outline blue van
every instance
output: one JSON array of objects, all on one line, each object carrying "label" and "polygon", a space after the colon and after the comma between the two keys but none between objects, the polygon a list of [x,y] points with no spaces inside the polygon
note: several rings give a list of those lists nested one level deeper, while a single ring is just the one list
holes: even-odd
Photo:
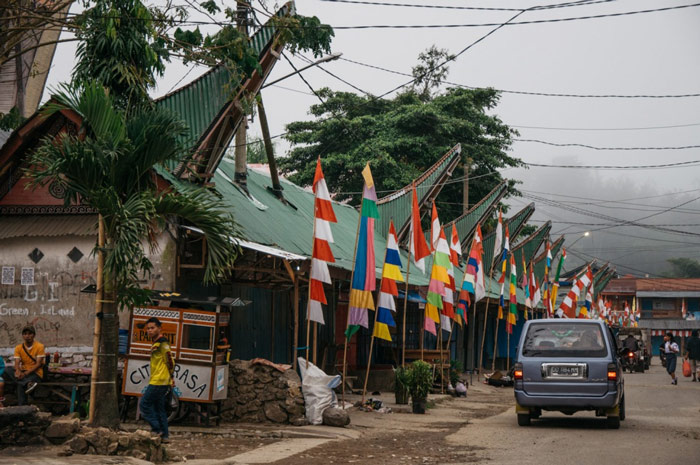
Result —
[{"label": "blue van", "polygon": [[519,341],[514,369],[514,388],[517,418],[519,426],[529,426],[532,419],[540,418],[542,411],[558,411],[568,415],[584,410],[595,411],[596,416],[606,416],[608,427],[617,429],[625,418],[624,383],[615,338],[608,326],[601,321],[578,319],[542,319],[526,321]]}]

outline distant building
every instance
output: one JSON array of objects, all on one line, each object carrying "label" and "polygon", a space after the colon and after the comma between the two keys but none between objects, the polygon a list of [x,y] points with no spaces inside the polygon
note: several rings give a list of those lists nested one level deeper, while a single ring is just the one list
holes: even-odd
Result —
[{"label": "distant building", "polygon": [[640,311],[639,327],[648,331],[648,336],[651,338],[654,354],[658,354],[659,347],[663,341],[663,336],[667,331],[678,337],[682,346],[684,337],[689,337],[692,329],[700,329],[700,279],[672,278],[645,278],[623,277],[623,278],[611,280],[602,293],[603,298],[609,302],[614,315],[623,315],[626,307]]}]

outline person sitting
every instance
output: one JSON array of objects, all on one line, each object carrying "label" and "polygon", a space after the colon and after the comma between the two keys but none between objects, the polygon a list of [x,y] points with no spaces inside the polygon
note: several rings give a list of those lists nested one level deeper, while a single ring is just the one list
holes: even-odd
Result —
[{"label": "person sitting", "polygon": [[42,380],[45,361],[45,350],[44,345],[37,341],[35,341],[36,331],[33,326],[29,325],[22,328],[22,335],[24,342],[16,346],[14,352],[14,373],[9,371],[3,375],[17,384],[17,393],[18,405],[24,405],[27,401],[27,395],[35,389],[38,383]]}]

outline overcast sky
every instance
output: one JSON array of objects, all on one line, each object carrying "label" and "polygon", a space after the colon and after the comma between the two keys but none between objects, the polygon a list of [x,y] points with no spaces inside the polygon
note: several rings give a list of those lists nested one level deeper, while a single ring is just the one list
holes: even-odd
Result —
[{"label": "overcast sky", "polygon": [[[700,93],[700,7],[584,20],[504,26],[450,63],[448,82],[516,91],[593,95],[675,95]],[[553,220],[553,233],[565,232],[570,245],[590,229],[591,235],[575,243],[573,249],[605,259],[615,258],[622,272],[658,274],[669,256],[700,256],[700,237],[695,236],[698,226],[674,226],[679,224],[700,225],[700,165],[691,165],[680,168],[636,170],[558,169],[537,167],[505,170],[503,176],[521,181],[526,198],[510,201],[515,208],[534,200],[538,209],[532,223]],[[599,147],[673,147],[700,145],[700,98],[580,98],[539,96],[504,93],[494,113],[520,131],[520,138],[563,144],[575,143]],[[455,54],[488,32],[495,26],[446,28],[338,29],[331,48],[345,58],[409,74],[420,52],[434,44]],[[518,12],[361,5],[317,0],[299,0],[295,3],[300,14],[314,15],[332,26],[387,25],[453,25],[503,23]],[[595,150],[579,147],[558,147],[523,141],[514,143],[512,153],[528,163],[564,165],[652,165],[700,160],[700,149],[670,150]],[[297,75],[262,91],[273,136],[282,133],[287,123],[308,118],[307,108],[318,101]],[[590,5],[524,12],[514,22],[603,15],[693,4],[690,0],[618,0],[594,2]],[[367,93],[379,95],[407,81],[406,77],[357,65],[341,59],[323,66]],[[440,1],[384,0],[388,3],[474,7],[526,8],[551,2],[464,0]],[[172,62],[152,95],[157,97],[192,80],[205,71]],[[692,233],[654,232],[644,228],[626,226],[603,229],[611,221],[569,211],[574,206],[629,222],[653,214],[643,224],[673,224],[669,228]],[[68,80],[74,63],[75,43],[59,44],[47,86]],[[303,73],[312,87],[349,91],[355,90],[316,68]],[[287,61],[278,62],[269,81],[293,72]],[[260,134],[257,120],[251,126],[252,135]],[[665,214],[661,211],[685,202],[690,202]],[[306,63],[299,57],[291,57],[299,68]],[[194,10],[191,19],[205,19]],[[266,2],[268,9],[277,9],[273,2]],[[284,142],[278,142],[282,152],[288,148]],[[593,206],[589,199],[604,200]],[[550,199],[547,203],[532,196]]]}]

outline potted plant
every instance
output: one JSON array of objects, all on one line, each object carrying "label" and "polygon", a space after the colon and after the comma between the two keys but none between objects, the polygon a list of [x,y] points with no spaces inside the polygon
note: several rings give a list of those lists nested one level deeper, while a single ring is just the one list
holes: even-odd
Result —
[{"label": "potted plant", "polygon": [[410,372],[410,368],[404,366],[400,366],[394,369],[395,378],[394,382],[395,392],[395,396],[396,404],[400,404],[403,405],[408,404],[409,394]]},{"label": "potted plant", "polygon": [[420,360],[412,362],[410,370],[409,390],[412,400],[413,413],[425,414],[426,401],[428,394],[433,385],[433,374],[430,364]]}]

